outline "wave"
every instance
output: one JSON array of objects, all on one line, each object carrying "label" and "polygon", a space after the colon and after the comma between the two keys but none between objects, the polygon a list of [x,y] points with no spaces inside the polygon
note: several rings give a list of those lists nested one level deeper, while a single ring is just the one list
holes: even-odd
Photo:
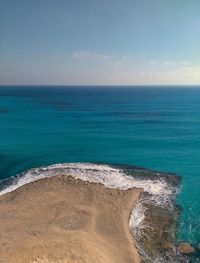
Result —
[{"label": "wave", "polygon": [[133,166],[100,164],[90,163],[64,163],[60,164],[56,164],[45,167],[35,168],[31,169],[16,176],[8,179],[1,182],[1,186],[0,195],[1,195],[11,192],[24,185],[44,178],[48,178],[60,174],[67,174],[73,176],[74,178],[86,181],[100,183],[107,187],[121,189],[123,190],[133,188],[144,188],[144,193],[141,198],[137,203],[132,212],[130,217],[129,226],[137,247],[141,255],[145,258],[145,262],[162,262],[162,260],[156,261],[159,258],[163,258],[164,256],[156,252],[156,256],[151,254],[145,247],[143,240],[144,240],[143,236],[149,233],[145,232],[148,227],[145,218],[147,217],[149,209],[153,207],[164,208],[170,211],[170,215],[174,214],[175,208],[175,204],[174,200],[177,193],[178,193],[180,178],[172,174],[165,174]]},{"label": "wave", "polygon": [[[4,184],[4,189],[0,190],[0,195],[13,191],[18,188],[28,183],[33,182],[40,179],[47,178],[61,174],[68,174],[72,176],[77,179],[80,179],[85,181],[94,182],[100,183],[107,187],[111,188],[115,188],[124,190],[136,187],[137,188],[143,188],[147,192],[158,197],[158,201],[164,201],[163,195],[166,196],[170,196],[174,193],[174,188],[170,188],[168,182],[162,178],[164,176],[157,172],[156,175],[161,176],[157,178],[156,184],[154,178],[142,178],[136,179],[133,174],[127,176],[126,166],[120,166],[117,168],[107,165],[88,163],[63,163],[61,164],[56,164],[45,167],[35,168],[31,169],[16,176],[11,178],[12,182],[11,184],[7,185]],[[134,171],[133,172],[137,169],[141,172],[141,168],[136,168],[133,166]],[[147,172],[149,170],[143,170]]]}]

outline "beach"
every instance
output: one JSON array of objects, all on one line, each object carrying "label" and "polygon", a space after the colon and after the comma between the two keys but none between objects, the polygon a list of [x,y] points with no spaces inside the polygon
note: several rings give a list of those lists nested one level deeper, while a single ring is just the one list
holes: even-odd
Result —
[{"label": "beach", "polygon": [[132,209],[143,190],[134,188],[129,190],[112,189],[106,187],[99,183],[85,182],[67,175],[58,175],[53,177],[39,180],[22,186],[10,193],[0,196],[0,227],[1,231],[0,238],[0,262],[3,263],[33,263],[37,262],[44,263],[48,262],[67,263],[79,262],[98,263],[136,263],[141,262],[140,257],[135,247],[129,228],[129,221]]}]

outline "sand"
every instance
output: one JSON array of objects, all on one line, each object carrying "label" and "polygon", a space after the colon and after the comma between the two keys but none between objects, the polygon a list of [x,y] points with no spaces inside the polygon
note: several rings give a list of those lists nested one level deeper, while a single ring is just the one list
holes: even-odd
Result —
[{"label": "sand", "polygon": [[35,182],[25,185],[10,193],[0,196],[0,263],[139,263],[140,259],[131,236],[128,225],[131,211],[142,190],[140,189],[120,190],[107,188],[100,184],[81,181],[66,175],[60,175],[51,178],[39,180]]}]

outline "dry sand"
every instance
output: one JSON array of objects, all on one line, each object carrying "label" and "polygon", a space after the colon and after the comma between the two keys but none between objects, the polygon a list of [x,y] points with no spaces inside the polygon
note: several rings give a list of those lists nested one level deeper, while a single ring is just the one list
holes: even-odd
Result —
[{"label": "dry sand", "polygon": [[106,188],[101,184],[85,182],[78,180],[66,175],[62,175],[51,178],[44,179],[25,185],[14,191],[0,197],[0,263],[108,263],[136,263],[140,262],[140,258],[134,246],[129,230],[128,224],[131,211],[142,190],[140,189],[133,189],[124,191],[115,189]]}]

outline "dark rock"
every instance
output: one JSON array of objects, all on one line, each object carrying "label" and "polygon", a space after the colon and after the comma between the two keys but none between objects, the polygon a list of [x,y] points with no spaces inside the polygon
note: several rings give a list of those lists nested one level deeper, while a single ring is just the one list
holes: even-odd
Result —
[{"label": "dark rock", "polygon": [[168,242],[164,242],[162,245],[162,248],[168,250],[173,250],[175,247],[173,243]]}]

